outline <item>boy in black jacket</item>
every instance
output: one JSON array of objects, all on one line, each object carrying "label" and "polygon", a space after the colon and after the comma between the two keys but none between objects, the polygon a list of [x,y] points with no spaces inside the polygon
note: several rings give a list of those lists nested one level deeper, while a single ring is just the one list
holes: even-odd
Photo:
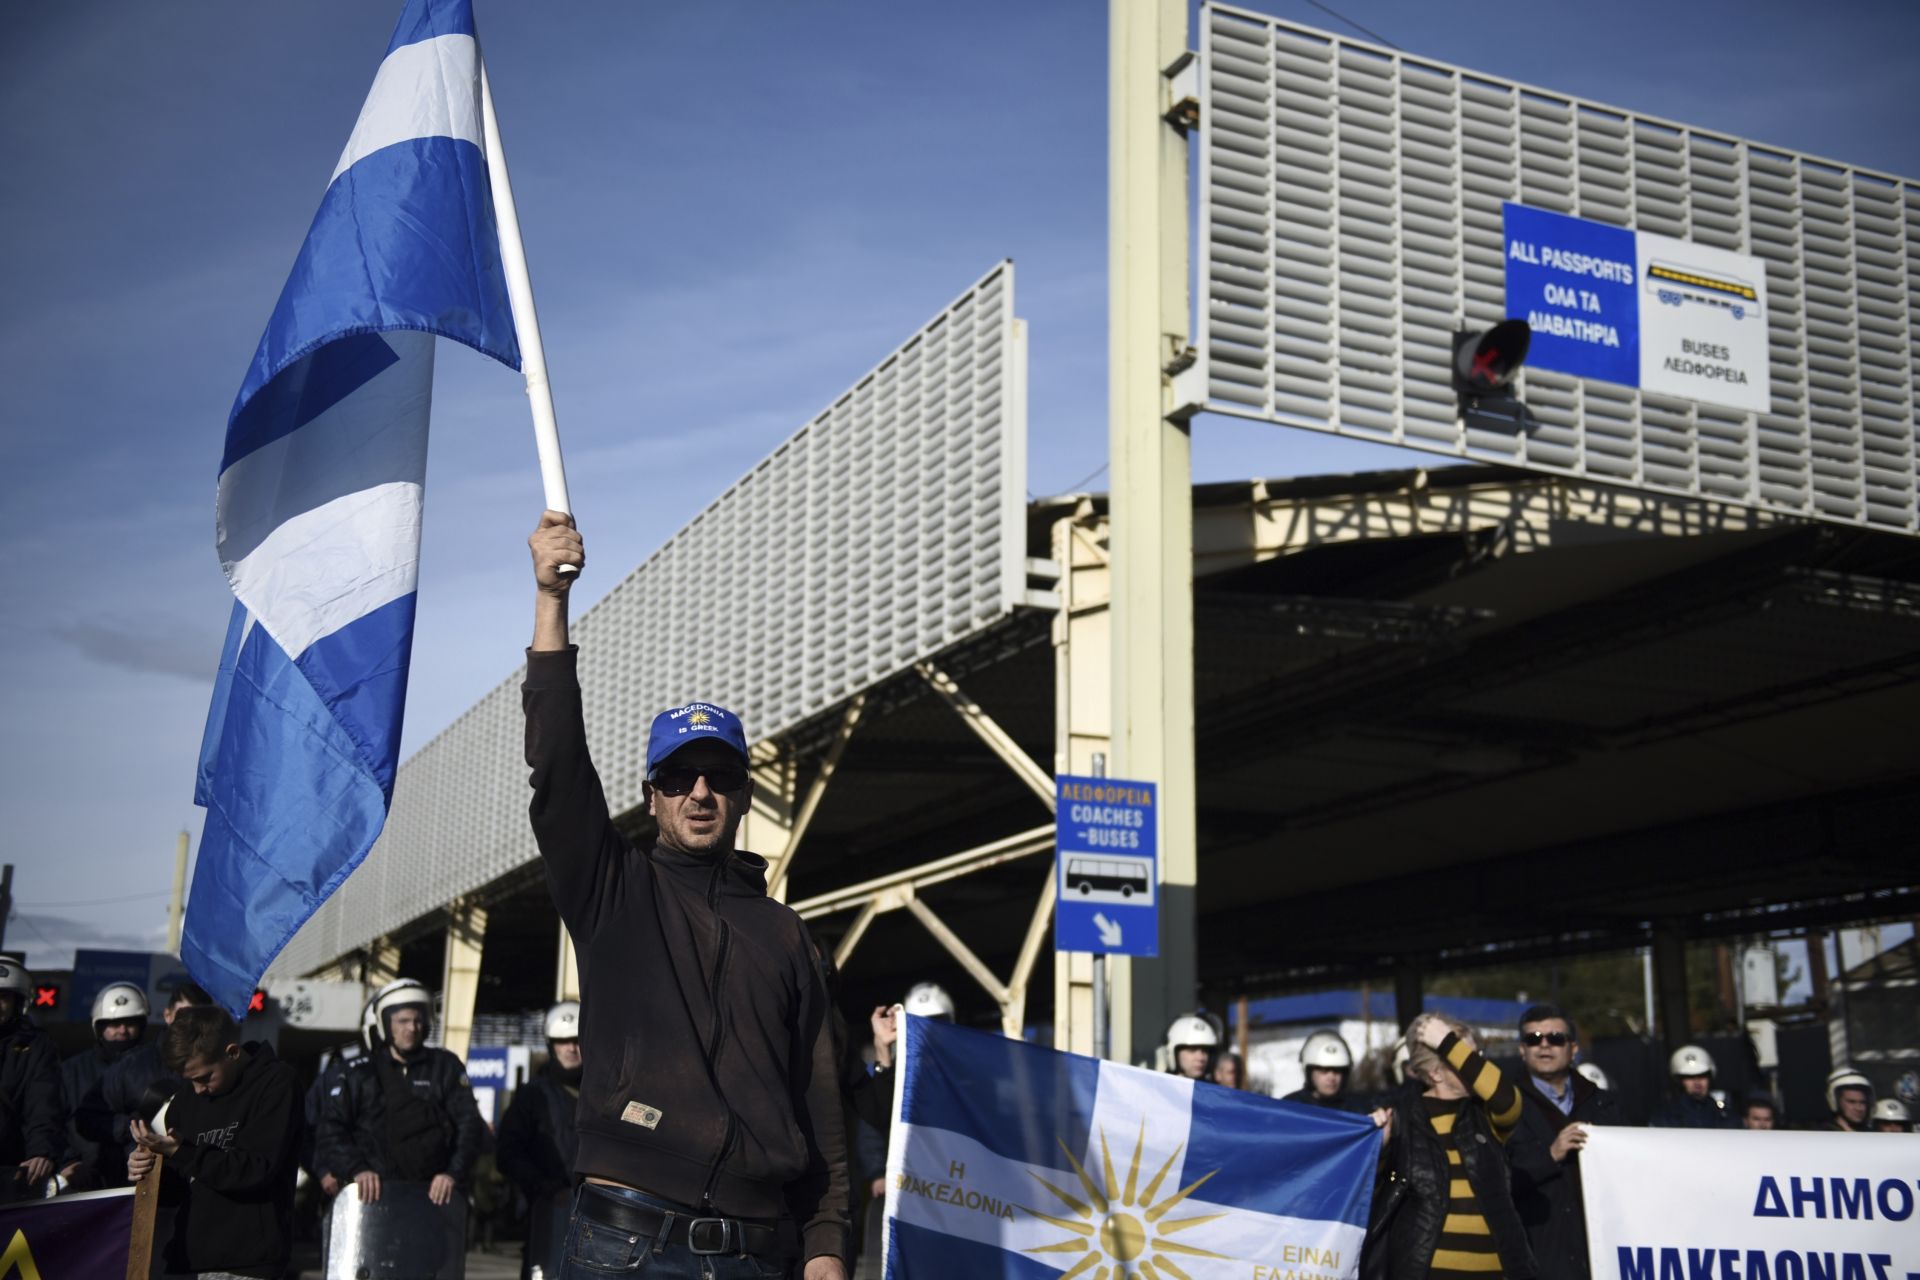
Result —
[{"label": "boy in black jacket", "polygon": [[265,1043],[240,1043],[238,1026],[222,1009],[183,1009],[168,1029],[162,1049],[163,1061],[190,1086],[171,1102],[163,1134],[136,1117],[130,1124],[138,1147],[129,1160],[129,1177],[144,1178],[157,1156],[165,1156],[162,1198],[180,1204],[165,1262],[168,1273],[220,1273],[271,1280],[285,1273],[291,1253],[293,1200],[302,1114],[295,1073]]}]

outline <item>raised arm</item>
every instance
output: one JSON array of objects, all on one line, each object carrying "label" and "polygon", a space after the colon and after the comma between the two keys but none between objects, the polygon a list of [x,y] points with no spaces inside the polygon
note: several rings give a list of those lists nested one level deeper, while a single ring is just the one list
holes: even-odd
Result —
[{"label": "raised arm", "polygon": [[1462,1081],[1484,1104],[1496,1138],[1503,1143],[1511,1136],[1520,1119],[1523,1100],[1516,1087],[1496,1065],[1479,1053],[1475,1046],[1450,1031],[1438,1046],[1438,1052],[1451,1065]]},{"label": "raised arm", "polygon": [[566,563],[584,571],[585,561],[583,541],[570,515],[548,510],[543,512],[538,526],[529,539],[537,588],[531,649],[536,652],[560,651],[569,647],[568,606],[571,587],[579,574],[561,574],[558,567]]},{"label": "raised arm", "polygon": [[529,650],[522,705],[526,718],[525,752],[534,794],[528,811],[555,905],[577,943],[584,944],[591,936],[630,847],[614,826],[602,784],[588,752],[581,693],[576,669],[577,649],[568,643],[567,598],[574,577],[557,572],[561,563],[585,566],[584,545],[569,516],[547,510],[529,540],[537,589],[533,646]]}]

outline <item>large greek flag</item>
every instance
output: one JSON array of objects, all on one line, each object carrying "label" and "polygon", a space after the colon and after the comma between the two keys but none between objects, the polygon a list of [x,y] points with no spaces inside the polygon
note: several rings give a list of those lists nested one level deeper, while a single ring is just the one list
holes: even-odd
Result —
[{"label": "large greek flag", "polygon": [[397,762],[413,628],[434,335],[456,339],[517,369],[520,355],[500,256],[483,133],[481,69],[470,0],[409,0],[231,411],[218,486],[216,547],[236,600],[205,732],[195,797],[208,811],[181,947],[188,970],[224,1005],[238,1014],[268,962],[363,858],[386,820]]},{"label": "large greek flag", "polygon": [[905,1056],[896,1097],[887,1175],[886,1275],[892,1280],[975,1280],[982,1276],[1039,1280],[1204,1280],[1340,1280],[1356,1276],[1381,1137],[1370,1120],[1039,1047],[911,1017],[902,1038]]}]

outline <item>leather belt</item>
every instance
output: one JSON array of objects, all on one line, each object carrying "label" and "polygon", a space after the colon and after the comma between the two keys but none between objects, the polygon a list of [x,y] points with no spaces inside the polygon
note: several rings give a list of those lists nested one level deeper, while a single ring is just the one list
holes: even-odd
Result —
[{"label": "leather belt", "polygon": [[782,1224],[702,1215],[690,1209],[670,1209],[634,1202],[584,1182],[577,1211],[592,1222],[627,1233],[685,1247],[695,1255],[749,1255],[774,1260],[790,1260],[798,1254],[797,1233],[781,1230]]}]

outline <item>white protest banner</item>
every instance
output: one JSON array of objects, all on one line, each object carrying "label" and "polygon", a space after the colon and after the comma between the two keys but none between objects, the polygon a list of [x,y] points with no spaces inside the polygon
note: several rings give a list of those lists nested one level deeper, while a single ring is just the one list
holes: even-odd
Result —
[{"label": "white protest banner", "polygon": [[1656,1130],[1595,1127],[1580,1160],[1593,1280],[1916,1280],[1920,1269],[1920,1138],[1903,1135],[1777,1132]]}]

